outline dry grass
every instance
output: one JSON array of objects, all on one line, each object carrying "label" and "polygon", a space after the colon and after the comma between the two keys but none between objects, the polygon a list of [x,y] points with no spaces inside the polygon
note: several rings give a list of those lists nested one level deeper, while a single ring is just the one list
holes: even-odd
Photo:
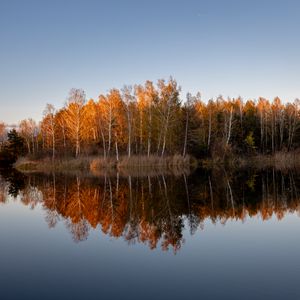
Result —
[{"label": "dry grass", "polygon": [[234,156],[229,159],[225,161],[220,157],[205,159],[201,160],[201,167],[208,169],[215,169],[220,168],[233,169],[246,168],[261,169],[274,168],[278,170],[300,169],[300,151],[295,151],[293,152],[278,152],[273,155],[264,155],[260,154],[253,156],[248,157],[246,156]]},{"label": "dry grass", "polygon": [[104,175],[114,176],[118,173],[122,176],[145,176],[161,174],[168,174],[179,175],[184,173],[189,175],[191,167],[195,168],[197,161],[188,156],[184,157],[180,155],[176,155],[172,156],[161,157],[155,156],[133,156],[129,158],[126,156],[121,156],[118,162],[115,158],[88,157],[70,158],[58,159],[53,162],[51,158],[47,158],[38,160],[31,160],[27,158],[22,158],[17,161],[15,165],[15,168],[23,172],[67,172],[90,171],[97,176]]},{"label": "dry grass", "polygon": [[126,176],[130,175],[135,176],[150,176],[159,174],[157,173],[171,174],[175,175],[185,173],[190,174],[190,168],[195,166],[196,162],[195,160],[188,156],[184,157],[180,155],[175,155],[173,156],[160,157],[156,156],[130,156],[132,157],[124,156],[120,157],[119,162],[115,159],[110,158],[105,160],[102,158],[98,158],[93,160],[90,165],[90,170],[94,173],[98,175],[105,173],[119,172],[120,176]]},{"label": "dry grass", "polygon": [[90,169],[91,171],[95,171],[105,169],[105,170],[112,169],[116,168],[117,166],[117,162],[115,159],[111,158],[106,158],[106,159],[99,157],[92,159],[90,163]]},{"label": "dry grass", "polygon": [[200,162],[201,166],[205,169],[224,168],[233,169],[237,168],[241,168],[246,167],[247,163],[247,161],[246,159],[242,157],[236,156],[237,157],[232,157],[229,159],[224,160],[222,157],[218,157],[202,159]]},{"label": "dry grass", "polygon": [[273,155],[258,155],[252,158],[251,159],[248,163],[250,166],[258,168],[270,168],[270,167],[274,168],[278,170],[297,169],[300,169],[300,152],[278,152]]},{"label": "dry grass", "polygon": [[24,172],[63,172],[84,171],[89,170],[91,158],[83,157],[78,158],[69,158],[61,160],[56,160],[52,161],[52,159],[48,158],[43,159],[39,160],[29,160],[25,158],[22,158],[17,161],[14,166],[18,170]]},{"label": "dry grass", "polygon": [[38,168],[38,162],[29,160],[24,158],[20,158],[14,165],[15,168],[20,171],[25,172],[29,172]]}]

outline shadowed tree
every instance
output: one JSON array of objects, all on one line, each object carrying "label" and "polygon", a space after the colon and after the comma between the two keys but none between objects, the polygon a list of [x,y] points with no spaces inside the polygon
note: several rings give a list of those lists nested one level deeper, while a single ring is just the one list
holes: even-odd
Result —
[{"label": "shadowed tree", "polygon": [[10,130],[7,135],[7,140],[3,146],[0,153],[0,161],[4,164],[9,164],[13,163],[17,160],[19,156],[24,155],[26,151],[25,148],[25,142],[24,138],[19,135],[15,129]]}]

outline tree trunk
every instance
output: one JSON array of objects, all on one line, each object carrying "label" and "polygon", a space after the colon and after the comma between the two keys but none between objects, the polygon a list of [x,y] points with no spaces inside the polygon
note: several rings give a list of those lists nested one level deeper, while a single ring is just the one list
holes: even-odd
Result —
[{"label": "tree trunk", "polygon": [[231,105],[230,114],[228,126],[228,133],[227,138],[226,145],[228,145],[230,140],[231,135],[232,123],[233,108]]},{"label": "tree trunk", "polygon": [[101,125],[100,128],[100,132],[102,140],[103,150],[103,155],[105,161],[106,159],[106,144],[104,135],[103,130]]},{"label": "tree trunk", "polygon": [[119,160],[119,156],[118,145],[117,136],[116,134],[115,141],[116,155],[116,159],[118,163]]},{"label": "tree trunk", "polygon": [[143,149],[143,110],[140,110],[140,150],[139,148],[140,155],[142,153]]},{"label": "tree trunk", "polygon": [[166,145],[167,131],[168,133],[169,119],[170,115],[171,105],[172,104],[168,103],[168,107],[166,120],[165,125],[163,139],[163,144],[162,148],[161,157],[163,157],[165,150]]},{"label": "tree trunk", "polygon": [[127,107],[127,121],[128,125],[127,123],[128,129],[128,156],[130,159],[131,155],[131,123],[130,108],[128,104]]},{"label": "tree trunk", "polygon": [[186,156],[187,140],[188,136],[188,132],[189,118],[188,108],[187,107],[186,118],[185,134],[184,144],[183,155],[184,158]]},{"label": "tree trunk", "polygon": [[110,102],[109,107],[109,116],[108,133],[108,144],[107,155],[110,156],[111,143],[112,131],[112,107]]},{"label": "tree trunk", "polygon": [[55,156],[55,135],[53,132],[52,137],[52,159],[54,162]]},{"label": "tree trunk", "polygon": [[152,110],[150,105],[149,114],[149,118],[148,133],[147,149],[147,154],[148,158],[150,156],[151,146],[151,137],[152,121]]},{"label": "tree trunk", "polygon": [[209,123],[208,134],[207,147],[208,152],[210,148],[211,139],[211,135],[212,123],[212,113],[210,108],[209,115]]}]

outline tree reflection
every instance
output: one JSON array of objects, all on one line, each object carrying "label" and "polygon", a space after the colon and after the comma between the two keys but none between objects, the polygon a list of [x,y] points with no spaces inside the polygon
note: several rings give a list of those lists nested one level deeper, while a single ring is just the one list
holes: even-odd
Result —
[{"label": "tree reflection", "polygon": [[0,173],[2,178],[2,185],[3,185],[5,181],[5,185],[8,191],[8,194],[15,198],[16,198],[21,191],[25,188],[25,176],[21,173],[12,168],[8,168],[4,169],[0,169]]},{"label": "tree reflection", "polygon": [[25,176],[18,173],[2,175],[0,182],[0,201],[5,203],[8,195],[19,196],[21,202],[33,208],[40,202],[44,208],[46,213],[45,218],[50,228],[54,228],[59,220],[64,221],[75,242],[86,240],[90,230],[99,227],[106,234],[115,238],[123,238],[128,244],[145,243],[151,250],[159,246],[164,250],[171,249],[175,252],[179,250],[183,243],[183,229],[187,225],[192,235],[199,229],[204,229],[204,224],[208,220],[214,223],[226,224],[229,220],[240,220],[244,222],[249,217],[257,216],[264,220],[268,220],[275,215],[280,221],[287,213],[300,212],[299,183],[299,177],[296,173],[289,171],[285,173],[273,170],[254,172],[248,171],[236,173],[227,173],[223,170],[215,170],[208,173],[202,171],[192,176],[181,175],[176,177],[162,175],[139,177],[133,177],[129,175],[111,177],[105,174],[98,178],[90,176],[83,177],[78,175],[67,176],[59,174],[42,175],[38,174]]}]

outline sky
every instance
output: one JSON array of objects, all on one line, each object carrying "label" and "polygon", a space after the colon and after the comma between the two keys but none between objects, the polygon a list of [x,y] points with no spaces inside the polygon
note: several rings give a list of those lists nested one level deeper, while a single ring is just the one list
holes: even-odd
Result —
[{"label": "sky", "polygon": [[188,91],[194,93],[200,91],[204,100],[221,95],[228,97],[242,96],[244,100],[255,99],[261,96],[271,99],[278,95],[284,102],[291,101],[300,96],[300,1],[284,0],[180,0],[105,0],[69,0],[0,0],[0,120],[11,124],[30,117],[38,121],[42,118],[43,111],[47,103],[52,103],[58,109],[64,105],[71,88],[83,88],[88,98],[97,99],[100,94],[107,93],[112,87],[121,88],[126,84],[131,85],[173,76],[182,88],[182,100]]}]

